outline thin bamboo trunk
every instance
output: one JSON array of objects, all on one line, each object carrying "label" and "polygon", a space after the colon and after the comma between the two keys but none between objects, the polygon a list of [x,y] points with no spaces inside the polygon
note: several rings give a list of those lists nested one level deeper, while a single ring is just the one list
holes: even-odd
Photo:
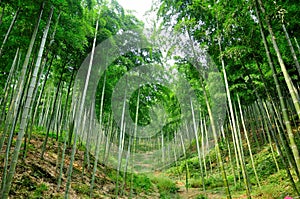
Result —
[{"label": "thin bamboo trunk", "polygon": [[[286,162],[285,158],[282,151],[277,139],[272,130],[271,129],[271,134],[279,151],[281,158],[282,164],[283,162],[284,168],[285,168],[290,181],[294,190],[297,194],[299,197],[300,195],[300,194],[294,181],[293,176],[292,176],[287,163]],[[264,106],[266,111],[267,116],[270,117],[268,110],[266,107],[267,106]]]},{"label": "thin bamboo trunk", "polygon": [[232,125],[232,122],[230,118],[229,111],[227,111],[229,120],[229,124],[231,131],[231,135],[234,148],[234,151],[236,163],[236,167],[238,172],[237,171],[238,175],[238,179],[240,185],[241,183],[240,167],[240,162],[238,154],[238,151],[235,139],[235,136]]},{"label": "thin bamboo trunk", "polygon": [[[67,199],[69,198],[69,193],[71,182],[72,175],[73,169],[73,163],[75,160],[75,155],[77,146],[78,130],[76,129],[79,129],[83,122],[81,122],[82,116],[78,116],[80,117],[80,120],[76,121],[75,122],[73,130],[75,129],[75,131],[76,131],[73,139],[74,139],[72,148],[70,160],[70,164],[68,169],[67,180],[66,185],[65,194],[64,198]],[[78,114],[83,115],[83,118],[87,117],[86,116],[86,111],[85,111],[81,109],[80,113]],[[81,103],[83,103],[82,101]],[[83,120],[85,120],[84,118]]]},{"label": "thin bamboo trunk", "polygon": [[[270,23],[269,19],[262,2],[261,0],[258,0],[260,7],[260,8],[265,16],[265,21],[267,25],[269,33],[270,33],[272,43],[278,59],[278,62],[281,68],[286,83],[290,94],[293,100],[294,105],[299,119],[300,119],[300,103],[295,89],[287,70],[281,55],[279,48],[277,44],[275,35],[274,35],[272,27]],[[297,164],[300,168],[300,159],[299,155],[298,150],[296,147],[293,147],[293,152],[297,159]],[[290,139],[291,144],[294,145],[295,143],[292,137]],[[296,151],[297,153],[298,155],[296,155]]]},{"label": "thin bamboo trunk", "polygon": [[288,33],[285,26],[284,22],[282,22],[282,27],[284,31],[286,39],[292,55],[294,62],[298,72],[300,78],[300,67],[297,56],[296,55],[294,48],[291,41]]},{"label": "thin bamboo trunk", "polygon": [[96,38],[98,30],[98,27],[99,23],[97,19],[96,24],[96,26],[94,38],[91,55],[90,56],[89,64],[87,70],[86,77],[83,90],[80,101],[79,107],[79,111],[75,124],[75,132],[76,130],[74,137],[74,144],[73,144],[71,157],[69,171],[68,175],[66,188],[65,193],[65,198],[67,199],[69,196],[69,192],[71,180],[73,165],[72,166],[73,163],[76,150],[76,144],[78,132],[77,127],[81,125],[81,117],[84,110],[85,101],[86,99],[86,95],[88,88],[88,84],[89,84],[92,67],[94,58],[96,43],[97,38]]},{"label": "thin bamboo trunk", "polygon": [[[87,134],[85,144],[84,159],[82,165],[82,173],[81,177],[83,182],[83,179],[85,167],[87,167],[87,171],[89,171],[90,163],[89,155],[90,153],[91,138],[92,140],[91,136],[93,129],[94,125],[94,121],[92,120],[93,116],[94,108],[95,104],[93,103],[89,111],[90,116],[88,117],[90,118],[88,122],[89,125],[88,126]],[[84,128],[82,133],[84,133]]]},{"label": "thin bamboo trunk", "polygon": [[221,130],[224,135],[224,139],[227,144],[228,152],[229,156],[229,160],[231,167],[231,171],[233,175],[234,179],[234,184],[235,188],[237,186],[236,177],[236,173],[233,161],[232,162],[232,157],[230,144],[229,140],[226,136],[224,131],[224,127],[222,125]]},{"label": "thin bamboo trunk", "polygon": [[271,140],[270,131],[273,131],[268,123],[267,120],[263,114],[263,118],[265,129],[267,133],[269,144],[271,151],[272,157],[276,166],[277,172],[279,172],[280,171],[279,166],[277,161],[276,156],[274,152],[273,145]]},{"label": "thin bamboo trunk", "polygon": [[182,135],[183,134],[179,133],[180,138],[180,142],[182,147],[184,157],[185,167],[186,173],[185,171],[186,175],[185,178],[186,182],[185,184],[186,190],[188,193],[189,181],[188,183],[189,175],[189,169],[187,161],[187,157],[185,147],[183,140]]},{"label": "thin bamboo trunk", "polygon": [[[288,143],[287,138],[284,132],[283,124],[281,124],[281,129],[280,129],[276,118],[275,115],[278,117],[279,117],[279,114],[278,114],[274,103],[273,102],[271,107],[271,105],[268,105],[270,112],[272,113],[271,115],[274,116],[274,121],[278,135],[279,135],[280,141],[284,149],[284,150],[282,153],[283,155],[285,151],[285,153],[288,161],[291,166],[292,167],[297,168],[297,166],[294,158],[293,155],[292,151]],[[271,121],[270,115],[267,110],[269,109],[264,109],[266,110],[266,113],[269,119],[269,126],[272,122]],[[295,169],[297,175],[300,180],[300,175],[297,169]],[[273,110],[272,108],[273,105]],[[273,113],[275,112],[276,114]],[[264,103],[265,105],[265,102]],[[280,122],[280,119],[279,120]]]},{"label": "thin bamboo trunk", "polygon": [[296,38],[295,36],[294,38],[298,51],[299,55],[300,53],[300,47]]},{"label": "thin bamboo trunk", "polygon": [[5,44],[6,44],[8,38],[15,23],[19,14],[20,10],[20,8],[18,8],[14,16],[8,29],[3,41],[1,46],[0,49],[0,58],[2,55],[3,49]]},{"label": "thin bamboo trunk", "polygon": [[[104,97],[106,82],[106,72],[105,74],[103,84],[102,92],[101,96],[100,109],[100,116],[99,114],[100,122],[99,120],[100,127],[100,131],[97,136],[96,143],[95,154],[95,158],[93,168],[92,176],[90,186],[90,195],[91,199],[93,196],[93,192],[95,177],[97,170],[98,161],[100,152],[99,148],[100,146],[101,137],[102,131],[103,111]],[[110,130],[112,130],[112,121],[113,119],[111,118]],[[105,159],[105,154],[103,156],[104,158],[102,159]],[[103,162],[105,165],[105,160]],[[109,134],[109,133],[110,132],[106,133]],[[104,133],[103,134],[104,136]]]},{"label": "thin bamboo trunk", "polygon": [[[12,125],[10,133],[13,133],[14,131],[14,126],[16,125],[19,113],[20,113],[20,106],[22,99],[23,94],[25,89],[23,89],[24,85],[25,78],[28,65],[29,61],[33,48],[38,30],[44,8],[44,2],[41,4],[39,16],[33,33],[31,39],[23,64],[21,71],[20,76],[15,94],[13,103],[11,105],[11,111],[13,106],[14,107],[13,109],[14,111],[12,115],[12,118],[8,121],[13,124]],[[1,139],[0,145],[2,149],[2,147],[4,140]],[[4,130],[3,135],[5,135],[6,134],[6,130]],[[2,180],[4,179],[5,181],[4,177]],[[9,121],[12,120],[14,121]]]},{"label": "thin bamboo trunk", "polygon": [[[51,59],[46,73],[43,82],[38,99],[33,101],[34,112],[32,109],[31,112],[33,112],[29,115],[31,115],[31,121],[30,125],[29,138],[32,133],[33,127],[38,109],[41,98],[44,91],[45,86],[48,79],[48,76],[50,72],[52,65],[55,55],[53,55]],[[58,25],[59,20],[61,15],[61,13],[59,13],[54,26],[54,30],[50,38],[50,41],[48,45],[47,50],[45,54],[44,58],[42,62],[42,65],[37,83],[35,84],[39,85],[46,63],[47,65],[48,55],[52,46],[54,42],[54,37],[55,39],[56,32]],[[34,99],[36,99],[35,95],[36,96],[38,92],[38,86],[36,86],[36,88],[34,92]],[[25,154],[26,156],[26,153]]]},{"label": "thin bamboo trunk", "polygon": [[204,192],[206,192],[205,186],[205,182],[203,170],[201,157],[201,153],[199,144],[198,133],[198,127],[197,129],[195,118],[193,104],[191,99],[190,101],[192,114],[193,122],[193,128],[196,140],[196,144],[198,157],[199,164],[201,177],[202,181],[202,187]]},{"label": "thin bamboo trunk", "polygon": [[[53,8],[52,6],[50,13],[43,35],[39,51],[38,56],[34,70],[31,80],[30,85],[27,96],[26,101],[22,115],[22,118],[20,128],[17,139],[13,155],[11,161],[10,167],[5,184],[2,191],[1,192],[1,198],[7,199],[11,186],[11,185],[15,171],[21,146],[25,131],[27,123],[28,115],[32,99],[33,92],[37,77],[38,72],[39,70],[43,52],[48,33],[50,27],[50,23],[52,18],[53,12]],[[4,180],[6,179],[1,179]]]},{"label": "thin bamboo trunk", "polygon": [[57,103],[58,96],[60,89],[61,86],[60,86],[62,82],[63,73],[61,73],[61,75],[59,79],[58,85],[57,86],[55,95],[53,105],[50,112],[50,121],[48,123],[46,130],[46,136],[43,143],[42,147],[41,158],[43,161],[44,157],[44,153],[45,153],[48,140],[50,130],[52,122],[53,123],[54,123],[53,121],[55,113],[56,101]]},{"label": "thin bamboo trunk", "polygon": [[[12,79],[14,73],[16,73],[15,69],[17,64],[17,60],[19,53],[19,48],[18,48],[15,55],[10,71],[4,89],[4,96],[1,100],[1,102],[0,106],[2,106],[2,108],[0,118],[0,127],[2,127],[2,124],[6,117],[6,110],[5,110],[7,106],[7,102],[11,83]],[[2,147],[3,146],[0,146],[0,150]]]},{"label": "thin bamboo trunk", "polygon": [[119,191],[119,178],[122,162],[123,149],[124,145],[125,130],[126,128],[125,116],[126,100],[127,90],[125,87],[123,102],[122,110],[122,114],[120,124],[120,132],[118,136],[119,137],[118,156],[117,176],[117,177],[115,193],[115,197],[118,197]]},{"label": "thin bamboo trunk", "polygon": [[204,168],[205,176],[208,177],[206,164],[206,160],[205,155],[206,157],[205,144],[204,130],[203,119],[201,117],[201,112],[200,114],[200,119],[201,135],[201,144],[202,154],[203,164]]},{"label": "thin bamboo trunk", "polygon": [[227,179],[226,172],[224,167],[220,149],[217,136],[216,128],[213,115],[212,114],[212,113],[209,102],[205,88],[202,81],[202,86],[205,99],[208,112],[212,129],[215,145],[215,147],[219,164],[221,168],[223,181],[226,188],[226,197],[229,199],[231,199],[231,196],[229,186]]},{"label": "thin bamboo trunk", "polygon": [[[206,146],[207,148],[210,147],[209,141],[208,138],[208,132],[206,124],[206,120],[204,118],[203,123],[204,129],[206,141]],[[211,175],[213,171],[212,170],[212,163],[211,158],[209,152],[208,155],[209,167],[210,165],[209,169],[210,167],[210,173]]]},{"label": "thin bamboo trunk", "polygon": [[[295,142],[293,133],[288,114],[284,100],[284,97],[281,90],[278,79],[276,75],[276,71],[272,61],[271,57],[266,38],[263,31],[263,27],[261,22],[260,20],[260,16],[257,3],[257,0],[254,0],[255,6],[256,15],[259,23],[259,26],[262,38],[266,52],[269,64],[271,68],[277,91],[280,101],[281,108],[284,121],[292,150],[296,163],[298,171],[300,174],[300,158],[298,149]],[[291,84],[290,83],[290,79],[287,72],[284,64],[281,58],[281,55],[278,48],[273,32],[266,14],[262,4],[262,0],[258,0],[259,3],[261,7],[261,9],[266,16],[266,18],[265,18],[272,40],[273,45],[275,49],[282,71],[284,74],[286,82],[289,88],[289,91],[293,90],[294,90]],[[297,96],[295,95],[294,91],[291,93],[294,103],[299,99],[293,99]],[[299,111],[298,118],[300,116],[300,112]],[[297,108],[295,107],[297,111],[298,112]]]},{"label": "thin bamboo trunk", "polygon": [[[246,173],[246,171],[244,163],[240,146],[238,141],[238,137],[236,123],[231,99],[229,87],[228,83],[227,76],[225,68],[225,64],[223,59],[224,58],[220,57],[221,64],[222,66],[222,70],[224,77],[226,91],[229,108],[231,120],[232,120],[232,126],[235,137],[236,144],[239,157],[241,164],[241,166],[245,183],[247,195],[248,198],[251,198],[250,185],[249,185]],[[221,43],[221,39],[219,35],[218,39],[218,43],[219,49],[220,54],[222,55]]]},{"label": "thin bamboo trunk", "polygon": [[[64,138],[64,143],[62,152],[62,156],[61,158],[59,174],[57,184],[57,191],[61,190],[60,189],[62,176],[64,166],[65,158],[65,153],[67,146],[67,141],[69,140],[68,138],[71,130],[72,131],[74,130],[73,125],[69,125],[69,127],[68,132],[70,132],[65,135],[67,136]],[[74,121],[74,120],[76,113],[77,102],[73,104],[73,109],[70,114],[71,115],[69,115],[72,121]],[[70,120],[69,122],[71,123]],[[67,122],[66,123],[67,125]]]},{"label": "thin bamboo trunk", "polygon": [[256,144],[256,148],[257,146],[259,150],[261,148],[259,142],[258,138],[257,137],[257,132],[255,128],[255,118],[254,120],[251,112],[251,108],[249,106],[248,108],[248,115],[247,119],[248,117],[251,121],[250,122],[250,128],[253,136],[251,137],[253,137]]},{"label": "thin bamboo trunk", "polygon": [[238,97],[238,103],[240,112],[241,122],[242,120],[242,125],[243,127],[246,140],[249,152],[252,165],[253,170],[255,175],[256,180],[259,187],[260,189],[261,187],[261,186],[257,173],[253,157],[252,153],[251,146],[248,136],[248,134],[245,124],[243,114],[242,108],[240,102],[239,95]]},{"label": "thin bamboo trunk", "polygon": [[[235,117],[236,121],[237,129],[236,128],[237,134],[235,136],[235,141],[237,146],[239,158],[240,160],[241,167],[244,183],[246,187],[246,192],[248,188],[250,193],[251,193],[251,184],[250,184],[246,168],[245,158],[243,146],[243,142],[241,134],[241,132],[239,124],[239,119],[236,107],[234,104],[234,109]],[[250,197],[247,195],[248,198],[252,198]]]},{"label": "thin bamboo trunk", "polygon": [[[133,147],[133,153],[136,153],[136,143],[137,133],[138,121],[138,117],[140,102],[140,87],[138,90],[136,106],[135,115],[134,132],[133,136],[134,134]],[[133,195],[133,172],[134,172],[132,169],[131,175],[130,184],[130,196],[132,199]],[[134,155],[131,160],[132,164],[131,166],[132,168],[133,170],[134,167],[133,163],[134,164],[135,163],[134,160],[135,162]]]}]

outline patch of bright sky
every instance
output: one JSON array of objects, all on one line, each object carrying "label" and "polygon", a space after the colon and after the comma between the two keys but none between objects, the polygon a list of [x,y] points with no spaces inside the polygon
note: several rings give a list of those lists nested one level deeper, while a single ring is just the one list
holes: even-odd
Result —
[{"label": "patch of bright sky", "polygon": [[152,4],[152,0],[118,0],[119,4],[126,10],[130,10],[134,12],[131,14],[133,14],[139,19],[145,22],[146,22],[146,16],[144,16],[145,13],[151,9]]},{"label": "patch of bright sky", "polygon": [[[129,11],[134,15],[140,20],[144,22],[146,30],[144,32],[147,36],[149,32],[150,34],[151,32],[148,31],[152,29],[153,22],[156,18],[156,14],[155,11],[150,13],[148,12],[150,11],[153,4],[157,3],[157,1],[155,0],[117,0],[121,6],[126,10],[124,11]],[[169,59],[165,61],[166,65],[165,66],[166,68],[171,70],[170,67],[170,66],[174,65],[175,61],[173,59]],[[166,54],[166,51],[165,53],[162,51],[163,54]]]}]

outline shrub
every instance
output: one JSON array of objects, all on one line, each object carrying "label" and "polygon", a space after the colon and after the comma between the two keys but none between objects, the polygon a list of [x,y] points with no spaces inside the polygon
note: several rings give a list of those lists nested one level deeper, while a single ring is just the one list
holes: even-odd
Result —
[{"label": "shrub", "polygon": [[194,188],[198,188],[202,187],[202,180],[200,179],[196,179],[192,178],[191,180],[190,178],[190,187]]},{"label": "shrub", "polygon": [[39,185],[36,187],[36,189],[33,194],[33,198],[44,198],[43,193],[46,191],[48,191],[48,186],[45,184],[43,183]]},{"label": "shrub", "polygon": [[160,176],[158,177],[154,177],[151,179],[152,183],[154,183],[157,187],[159,191],[161,199],[162,198],[175,198],[172,195],[176,194],[179,189],[173,181],[168,178]]},{"label": "shrub", "polygon": [[[143,175],[134,175],[133,178],[133,189],[137,192],[141,192],[148,191],[152,188],[152,184],[150,180],[147,176]],[[128,180],[131,180],[131,177],[129,177]]]}]

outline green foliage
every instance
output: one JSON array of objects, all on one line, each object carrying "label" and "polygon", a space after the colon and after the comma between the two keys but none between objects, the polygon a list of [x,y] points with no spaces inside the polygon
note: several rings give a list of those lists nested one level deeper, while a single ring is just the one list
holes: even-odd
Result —
[{"label": "green foliage", "polygon": [[193,178],[189,180],[189,183],[190,187],[194,188],[198,188],[202,187],[202,183],[203,184],[201,179],[199,178]]},{"label": "green foliage", "polygon": [[88,184],[76,183],[74,184],[72,184],[72,188],[78,193],[81,195],[84,195],[89,196],[90,190],[90,186]]},{"label": "green foliage", "polygon": [[219,176],[212,176],[205,180],[205,186],[207,187],[214,188],[219,187],[223,187],[224,185],[223,181],[221,176],[217,175]]},{"label": "green foliage", "polygon": [[272,198],[281,199],[285,197],[286,196],[296,196],[291,188],[292,187],[288,187],[277,184],[270,184],[272,183],[265,185],[262,189],[257,191],[253,193],[253,195],[262,199],[267,199]]},{"label": "green foliage", "polygon": [[113,170],[109,170],[109,173],[108,171],[107,175],[111,180],[115,182],[120,181],[122,181],[121,173],[120,175],[116,175],[118,174],[117,171]]},{"label": "green foliage", "polygon": [[13,194],[14,192],[18,192],[20,194],[21,194],[27,198],[34,199],[40,199],[45,198],[45,197],[44,193],[48,191],[49,189],[48,185],[46,183],[42,183],[38,184],[34,179],[27,175],[23,175],[25,176],[22,176],[21,180],[16,183],[16,190],[12,190]]},{"label": "green foliage", "polygon": [[176,193],[179,189],[174,182],[170,179],[164,176],[155,176],[151,178],[152,183],[156,185],[158,189],[160,194],[160,198],[165,199],[170,199],[175,197],[176,195]]},{"label": "green foliage", "polygon": [[195,199],[208,199],[205,195],[201,194],[200,194],[196,196]]},{"label": "green foliage", "polygon": [[[183,0],[166,1],[160,0],[161,4],[159,8],[158,13],[162,20],[164,25],[169,26],[173,25],[173,29],[179,32],[184,32],[189,31],[192,37],[208,50],[211,57],[220,69],[221,64],[220,60],[221,56],[225,62],[230,90],[242,97],[243,103],[250,103],[255,100],[254,89],[256,89],[262,98],[267,98],[266,93],[263,86],[267,86],[271,94],[276,96],[273,79],[269,75],[271,71],[269,67],[265,64],[267,61],[264,48],[261,41],[261,37],[258,24],[255,15],[253,1],[244,1],[242,4],[237,1],[228,1],[224,0],[216,1],[181,1]],[[293,1],[284,2],[264,1],[267,14],[269,15],[282,56],[292,78],[300,80],[293,62],[292,57],[284,35],[282,34],[281,19],[288,27],[288,32],[292,37],[295,36],[299,40],[299,32],[295,28],[299,26],[299,21],[295,21],[300,12],[294,8],[299,7],[299,2]],[[216,39],[220,38],[221,52]],[[272,57],[276,53],[271,46]],[[262,74],[258,71],[262,69]],[[263,83],[262,77],[265,81]]]},{"label": "green foliage", "polygon": [[[267,146],[259,153],[254,156],[255,163],[258,175],[260,179],[264,179],[269,176],[277,172],[277,170],[276,165],[272,156],[271,150],[269,146]],[[251,167],[250,162],[249,165],[247,167],[248,173],[252,176],[254,176],[254,173]],[[276,157],[277,159],[277,161],[281,167],[283,169],[281,161],[279,158],[278,153]],[[255,179],[251,180],[254,181],[254,180]]]},{"label": "green foliage", "polygon": [[[133,181],[132,188],[135,193],[148,192],[152,190],[153,186],[151,181],[149,177],[145,175],[141,174],[137,175],[138,174],[133,174]],[[123,182],[124,180],[122,176],[124,176],[124,173],[122,172],[119,173],[119,176],[117,171],[112,169],[107,169],[107,176],[114,182]],[[128,188],[131,184],[131,173],[126,173],[126,186],[128,186]]]},{"label": "green foliage", "polygon": [[[163,19],[164,24],[179,32],[188,32],[192,39],[196,40],[211,57],[211,61],[220,69],[222,57],[225,64],[230,92],[241,97],[243,104],[249,104],[257,99],[254,90],[262,98],[267,98],[265,88],[269,90],[276,106],[278,97],[276,93],[271,71],[267,63],[267,59],[262,43],[257,19],[254,15],[253,1],[230,1],[226,0],[210,1],[191,0],[187,1],[179,0],[162,0],[158,12]],[[53,38],[47,38],[45,52],[42,58],[46,68],[41,72],[41,81],[46,81],[45,74],[49,67],[49,74],[43,96],[48,95],[51,103],[51,97],[60,80],[62,80],[61,107],[57,110],[56,120],[63,119],[61,129],[67,129],[70,104],[65,94],[67,84],[72,88],[73,78],[85,57],[90,53],[94,37],[96,20],[100,21],[96,37],[98,44],[119,32],[135,29],[142,29],[143,23],[131,14],[127,14],[117,1],[75,0],[51,0],[46,2],[30,61],[26,78],[30,80],[40,42],[50,9],[54,6],[54,13],[49,35],[53,34]],[[38,16],[42,0],[31,1],[27,0],[10,1],[2,0],[0,4],[1,19],[0,34],[2,41],[17,10],[21,8],[19,15],[1,55],[0,70],[0,90],[1,106],[4,93],[4,87],[16,49],[20,49],[21,55],[18,59],[18,66],[13,78],[15,82],[19,78],[20,69]],[[165,113],[152,113],[161,108],[166,111],[166,124],[162,129],[166,139],[173,140],[173,135],[180,123],[181,107],[173,91],[159,84],[142,85],[139,93],[140,101],[138,113],[138,125],[145,126],[152,122],[152,118],[158,118]],[[291,37],[299,41],[300,36],[299,29],[300,22],[299,1],[270,1],[264,1],[267,15],[270,19],[281,52],[289,74],[294,82],[299,82],[299,78],[285,37],[282,33],[282,23],[286,24],[287,30]],[[162,62],[162,53],[153,49],[142,49],[132,51],[120,57],[111,64],[106,72],[106,77],[104,99],[104,127],[108,126],[111,113],[111,97],[115,87],[120,79],[124,74],[138,66],[149,64],[157,64]],[[226,108],[225,96],[222,92],[223,80],[218,71],[209,74],[207,80],[202,81],[198,70],[183,58],[179,57],[173,67],[187,79],[200,102],[203,116],[207,116],[206,104],[203,98],[203,90],[207,89],[216,121],[222,113],[222,108]],[[260,151],[254,148],[257,153],[254,157],[257,172],[263,188],[254,194],[260,198],[282,198],[286,195],[292,195],[293,192],[284,169],[278,172],[269,146]],[[201,181],[199,160],[196,153],[190,153],[187,158],[168,170],[172,177],[177,175],[188,176],[187,167],[189,171],[191,179],[185,178],[189,185],[194,188],[202,187],[203,182],[208,189],[215,189],[224,186],[219,171],[215,149],[211,149],[208,155],[212,163],[213,174],[205,178],[205,182]],[[136,193],[153,190],[153,185],[157,186],[162,198],[174,198],[178,189],[173,181],[167,177],[159,176],[150,178],[144,175],[133,175],[133,189]],[[36,183],[31,178],[42,178],[51,179],[55,178],[45,171],[44,167],[33,166],[32,176],[24,176],[16,182],[17,187],[26,187],[27,197],[42,198],[44,193],[49,190],[49,185]],[[251,184],[257,184],[249,158],[249,152],[244,150],[247,173]],[[135,118],[136,114],[138,92],[136,90],[130,98],[129,108],[131,119]],[[123,182],[124,173],[118,173],[114,170],[108,170],[107,175],[112,182]],[[89,185],[76,183],[71,186],[78,194],[89,195]],[[104,81],[102,76],[99,84],[99,88],[96,92],[96,113],[99,117],[101,92]],[[227,144],[223,140],[220,144],[223,159],[228,163],[228,153]],[[45,135],[44,127],[37,127],[33,132],[39,140],[43,140]],[[273,59],[282,88],[286,89],[278,63]],[[234,177],[227,164],[227,179],[230,185],[234,184]],[[59,127],[52,124],[49,136],[53,141],[57,136],[53,129]],[[147,144],[138,146],[135,150],[145,153],[150,145]],[[232,186],[233,190],[244,190],[243,178],[236,186]],[[38,115],[41,111],[41,105],[46,105],[46,96],[37,106]],[[9,118],[7,113],[11,108],[8,103],[3,106],[5,111],[1,116],[5,115]],[[67,131],[57,138],[59,142],[64,142]],[[276,156],[280,170],[284,168],[277,153]],[[9,96],[15,88],[15,83],[11,81]],[[131,180],[130,175],[126,174],[126,189]],[[38,147],[28,144],[28,150],[35,151]],[[195,152],[195,141],[191,141],[191,151]],[[80,143],[78,149],[84,152],[85,144]],[[81,173],[77,166],[72,174],[78,175]],[[275,58],[275,52],[270,44],[271,57]],[[126,131],[125,149],[128,142],[128,135]],[[12,150],[15,146],[16,139],[12,139]],[[8,120],[2,121],[3,125],[13,122]],[[265,30],[268,42],[272,39]],[[209,167],[209,159],[206,158],[205,166]],[[25,106],[21,103],[20,114]],[[64,113],[60,112],[63,107],[67,107]],[[201,194],[196,198],[207,198]],[[112,163],[117,160],[110,156]],[[19,130],[19,122],[15,130]],[[233,152],[233,144],[229,144]],[[118,125],[113,122],[113,128]],[[296,138],[298,148],[300,143]],[[34,110],[35,104],[30,107]],[[14,102],[12,98],[7,101]],[[31,118],[32,114],[25,117]],[[64,114],[64,118],[58,118]],[[234,166],[237,160],[233,160]],[[278,110],[279,116],[282,111]],[[217,42],[219,38],[220,47]]]},{"label": "green foliage", "polygon": [[36,189],[33,194],[33,198],[40,198],[40,199],[44,198],[43,193],[49,189],[47,185],[43,183],[39,184],[36,188]]},{"label": "green foliage", "polygon": [[[133,190],[137,193],[146,192],[146,193],[150,191],[152,188],[152,184],[150,178],[145,175],[141,174],[138,175],[134,174],[133,177]],[[131,179],[130,174],[127,179],[127,184],[129,184]]]}]

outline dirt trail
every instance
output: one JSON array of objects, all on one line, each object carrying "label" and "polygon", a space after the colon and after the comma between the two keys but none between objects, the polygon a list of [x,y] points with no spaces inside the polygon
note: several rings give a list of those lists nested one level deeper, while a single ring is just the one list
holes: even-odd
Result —
[{"label": "dirt trail", "polygon": [[[187,192],[184,186],[182,188],[180,185],[179,189],[180,188],[178,193],[180,197],[180,198],[185,199],[193,199],[197,198],[198,195],[202,194],[203,196],[205,195],[204,192],[199,190],[199,188],[189,188]],[[226,199],[226,195],[225,195],[221,193],[215,193],[207,192],[206,195],[207,198],[210,199]],[[233,199],[245,199],[248,197],[245,195],[241,195],[237,196],[232,196]],[[252,197],[255,198],[257,197]]]},{"label": "dirt trail", "polygon": [[[177,186],[180,188],[178,193],[180,197],[180,198],[185,199],[193,199],[197,198],[198,195],[203,194],[204,196],[204,192],[199,190],[199,188],[189,188],[187,192],[186,189],[184,186]],[[218,194],[217,194],[207,193],[207,198],[212,199],[218,199],[227,198],[223,196],[222,195]]]},{"label": "dirt trail", "polygon": [[180,187],[180,188],[178,192],[179,196],[183,199],[191,199],[196,198],[200,193],[201,195],[201,191],[198,190],[200,189],[194,188],[189,188],[187,192],[185,188],[186,187]]}]

